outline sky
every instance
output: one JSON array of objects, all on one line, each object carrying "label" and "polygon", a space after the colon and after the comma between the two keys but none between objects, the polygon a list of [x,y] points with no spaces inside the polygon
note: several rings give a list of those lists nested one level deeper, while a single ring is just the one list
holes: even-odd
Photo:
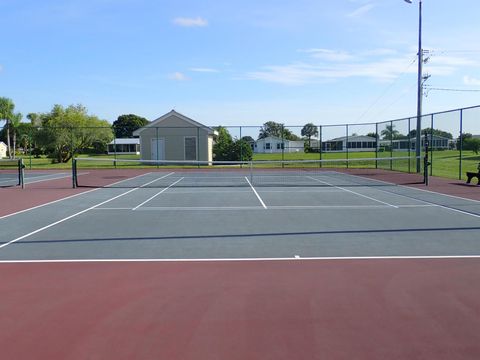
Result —
[{"label": "sky", "polygon": [[[55,105],[83,104],[93,114],[112,122],[120,115],[132,113],[153,120],[173,109],[206,125],[260,125],[268,121],[282,122],[286,125],[355,123],[372,122],[415,116],[417,103],[418,0],[410,4],[402,0],[222,0],[34,0],[0,0],[2,43],[0,50],[0,96],[11,98],[21,113],[48,112]],[[423,48],[428,51],[424,72],[432,76],[427,80],[428,91],[423,100],[423,113],[430,113],[480,104],[480,28],[478,24],[479,0],[423,0]]]}]

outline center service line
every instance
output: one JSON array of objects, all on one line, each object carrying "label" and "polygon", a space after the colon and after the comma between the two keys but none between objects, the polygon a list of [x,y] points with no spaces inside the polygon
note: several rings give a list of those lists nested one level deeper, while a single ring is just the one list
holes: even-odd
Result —
[{"label": "center service line", "polygon": [[132,210],[136,210],[148,202],[152,200],[156,197],[164,192],[184,179],[184,177],[183,177],[171,184],[167,187],[162,190],[156,194],[152,196],[132,209]]},{"label": "center service line", "polygon": [[334,185],[325,181],[320,180],[309,176],[306,176],[309,178],[318,182],[323,183],[329,186],[331,186],[335,188],[340,189],[346,192],[347,192],[366,198],[374,201],[380,203],[387,205],[390,207],[397,208],[398,210],[398,206],[393,205],[368,196],[342,187]]},{"label": "center service line", "polygon": [[253,191],[260,202],[264,209],[267,209],[267,207],[260,196],[259,195],[256,190],[253,186],[249,180],[247,176],[245,176],[245,178],[248,183]]},{"label": "center service line", "polygon": [[[29,233],[12,240],[4,244],[0,245],[0,249],[35,234],[52,227],[89,211],[112,201],[130,193],[148,185],[158,180],[159,179],[154,180],[149,182],[138,187],[125,192],[97,204],[74,214],[52,223]],[[166,176],[173,174],[172,172]]]}]

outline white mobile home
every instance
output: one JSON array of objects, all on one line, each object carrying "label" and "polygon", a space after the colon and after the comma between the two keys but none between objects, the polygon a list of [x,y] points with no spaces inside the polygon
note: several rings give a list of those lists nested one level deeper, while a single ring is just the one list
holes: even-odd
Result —
[{"label": "white mobile home", "polygon": [[362,152],[375,151],[377,145],[376,138],[368,136],[364,136],[354,135],[356,136],[342,137],[336,138],[326,141],[322,142],[322,151],[328,152],[329,151],[343,151],[356,152]]},{"label": "white mobile home", "polygon": [[107,153],[110,154],[115,154],[119,155],[126,154],[131,154],[140,155],[140,139],[136,138],[117,138],[108,144],[108,148]]},{"label": "white mobile home", "polygon": [[276,137],[271,136],[265,138],[259,139],[255,141],[253,149],[254,153],[279,153],[286,152],[284,153],[300,152],[304,152],[304,140],[298,141],[288,140]]}]

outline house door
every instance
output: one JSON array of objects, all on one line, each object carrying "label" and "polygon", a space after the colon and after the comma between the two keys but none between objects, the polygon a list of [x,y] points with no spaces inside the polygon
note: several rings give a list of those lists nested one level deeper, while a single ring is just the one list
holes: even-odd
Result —
[{"label": "house door", "polygon": [[165,142],[163,138],[155,138],[151,140],[151,159],[154,160],[165,160]]}]

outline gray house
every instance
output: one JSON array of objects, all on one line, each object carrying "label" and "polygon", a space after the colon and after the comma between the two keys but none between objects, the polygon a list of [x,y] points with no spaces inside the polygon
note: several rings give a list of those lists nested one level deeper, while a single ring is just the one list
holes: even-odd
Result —
[{"label": "gray house", "polygon": [[214,130],[187,117],[173,110],[168,113],[151,122],[146,126],[134,131],[133,135],[139,137],[140,141],[140,150],[141,158],[147,160],[191,160],[212,161],[213,140]]}]

